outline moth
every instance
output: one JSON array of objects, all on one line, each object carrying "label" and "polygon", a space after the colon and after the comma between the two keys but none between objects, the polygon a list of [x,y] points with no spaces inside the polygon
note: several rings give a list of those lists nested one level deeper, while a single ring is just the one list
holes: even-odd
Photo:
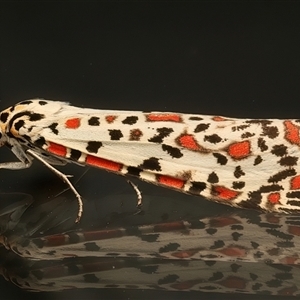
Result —
[{"label": "moth", "polygon": [[[0,117],[0,145],[9,147],[19,161],[0,163],[0,169],[21,169],[30,167],[33,159],[38,159],[65,181],[76,195],[79,205],[77,221],[81,218],[83,207],[81,197],[66,176],[53,166],[72,162],[80,165],[100,168],[125,176],[133,176],[145,181],[193,195],[200,195],[211,200],[236,207],[261,209],[268,211],[287,212],[298,212],[300,208],[300,178],[299,155],[300,138],[299,134],[300,120],[258,119],[238,119],[219,116],[208,116],[168,112],[149,112],[104,110],[75,107],[63,102],[38,99],[21,102],[1,112]],[[139,197],[140,192],[136,189]]]}]

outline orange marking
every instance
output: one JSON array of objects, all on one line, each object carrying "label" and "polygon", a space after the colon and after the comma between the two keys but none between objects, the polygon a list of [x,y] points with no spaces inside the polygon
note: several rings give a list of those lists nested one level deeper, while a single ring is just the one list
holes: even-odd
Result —
[{"label": "orange marking", "polygon": [[77,129],[80,125],[80,118],[71,118],[73,119],[69,119],[65,121],[65,127],[71,129]]},{"label": "orange marking", "polygon": [[130,132],[130,140],[136,141],[140,140],[140,138],[143,134],[141,130],[139,129],[132,129]]},{"label": "orange marking", "polygon": [[218,250],[218,252],[223,254],[227,256],[234,257],[243,257],[247,255],[247,253],[246,249],[242,248],[241,247],[232,245],[226,248],[224,248],[220,250]]},{"label": "orange marking", "polygon": [[123,236],[123,234],[121,230],[109,229],[106,230],[94,231],[83,232],[84,237],[86,241],[95,240],[100,240],[114,238]]},{"label": "orange marking", "polygon": [[290,121],[284,121],[285,131],[285,139],[291,143],[291,144],[295,144],[300,145],[299,128],[299,127],[295,125]]},{"label": "orange marking", "polygon": [[267,214],[266,216],[267,222],[275,224],[278,224],[280,222],[280,218],[271,214],[269,215]]},{"label": "orange marking", "polygon": [[280,193],[270,193],[267,197],[268,201],[272,204],[274,205],[275,204],[280,204]]},{"label": "orange marking", "polygon": [[289,226],[288,227],[288,232],[294,235],[299,236],[300,236],[300,228],[299,226],[291,225]]},{"label": "orange marking", "polygon": [[[280,262],[286,265],[294,265],[295,263],[299,258],[297,254],[296,255],[288,256],[285,257],[280,259]],[[298,263],[297,266],[298,268]]]},{"label": "orange marking", "polygon": [[63,157],[65,157],[67,153],[67,148],[64,146],[51,142],[49,142],[49,148],[48,146],[47,151],[56,155]]},{"label": "orange marking", "polygon": [[178,230],[182,230],[186,228],[183,222],[177,221],[178,222],[162,223],[154,225],[154,232],[165,232]]},{"label": "orange marking", "polygon": [[117,117],[118,116],[113,115],[109,115],[105,117],[107,123],[113,123]]},{"label": "orange marking", "polygon": [[199,145],[198,144],[193,135],[188,134],[184,134],[180,136],[177,139],[178,144],[183,147],[189,149],[189,150],[198,151],[202,150],[203,148]]},{"label": "orange marking", "polygon": [[223,186],[213,186],[211,191],[212,195],[218,198],[220,199],[218,200],[232,200],[236,198],[236,197],[241,193],[234,190],[229,189]]},{"label": "orange marking", "polygon": [[108,170],[117,172],[121,170],[122,166],[122,164],[118,163],[108,160],[101,158],[96,157],[91,155],[87,155],[86,159],[86,163],[89,165],[90,165]]},{"label": "orange marking", "polygon": [[295,294],[298,290],[297,286],[293,285],[292,286],[280,289],[277,293],[278,295],[282,295],[289,296],[295,295]]},{"label": "orange marking", "polygon": [[44,239],[45,243],[45,245],[53,247],[56,246],[58,246],[66,244],[67,240],[66,236],[64,235],[58,234],[60,235],[56,235],[48,236],[48,237]]},{"label": "orange marking", "polygon": [[246,288],[247,284],[247,281],[243,278],[242,278],[235,276],[229,276],[223,280],[217,283],[225,287],[232,289],[238,289],[242,290]]},{"label": "orange marking", "polygon": [[182,189],[185,183],[186,182],[180,179],[163,175],[158,175],[157,177],[157,181],[161,184],[174,188],[178,189]]},{"label": "orange marking", "polygon": [[219,116],[215,116],[211,118],[213,119],[211,120],[219,122],[220,121],[226,121],[229,119]]},{"label": "orange marking", "polygon": [[291,177],[291,181],[290,183],[291,187],[289,187],[293,190],[298,189],[300,189],[300,175],[293,177],[292,179]]},{"label": "orange marking", "polygon": [[182,119],[180,115],[174,114],[148,114],[147,116],[146,114],[147,121],[151,122],[155,122],[160,121],[166,122],[168,121],[181,123],[182,121]]},{"label": "orange marking", "polygon": [[196,254],[200,252],[198,251],[202,249],[190,249],[188,250],[184,250],[172,253],[172,256],[178,258],[190,258],[194,256]]},{"label": "orange marking", "polygon": [[227,150],[229,155],[233,158],[236,159],[241,159],[245,158],[250,155],[250,142],[249,141],[245,141],[241,142],[238,142],[230,144]]}]

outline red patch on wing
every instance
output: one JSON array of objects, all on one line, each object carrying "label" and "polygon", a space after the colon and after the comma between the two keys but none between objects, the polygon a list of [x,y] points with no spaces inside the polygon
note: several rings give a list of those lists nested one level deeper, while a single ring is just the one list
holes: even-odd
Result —
[{"label": "red patch on wing", "polygon": [[97,157],[91,155],[87,155],[86,159],[86,163],[89,165],[105,169],[110,171],[114,171],[116,172],[120,171],[123,165],[112,161]]},{"label": "red patch on wing", "polygon": [[182,122],[182,119],[180,115],[176,114],[149,114],[147,115],[146,116],[146,120],[150,122],[154,122],[161,121],[166,122],[168,121],[180,123]]},{"label": "red patch on wing", "polygon": [[83,232],[83,234],[86,242],[87,241],[96,240],[100,240],[114,238],[123,236],[123,234],[121,230],[117,230],[111,229],[109,230],[91,231]]},{"label": "red patch on wing", "polygon": [[291,143],[291,144],[295,144],[300,145],[299,128],[298,126],[294,125],[291,121],[287,120],[288,121],[284,121],[285,131],[285,139]]},{"label": "red patch on wing", "polygon": [[296,176],[292,178],[291,179],[290,183],[290,187],[292,190],[299,189],[300,189],[300,175]]},{"label": "red patch on wing", "polygon": [[45,238],[43,238],[44,242],[44,246],[54,247],[55,246],[65,245],[68,241],[69,240],[65,237],[67,236],[62,234],[59,234],[55,235],[51,235]]},{"label": "red patch on wing", "polygon": [[248,141],[242,141],[244,142],[239,142],[233,143],[228,147],[227,151],[230,156],[235,159],[241,159],[245,158],[250,155],[250,142]]},{"label": "red patch on wing", "polygon": [[239,224],[242,223],[238,220],[232,217],[214,217],[216,218],[211,218],[209,222],[210,226],[215,227],[223,227],[235,224]]},{"label": "red patch on wing", "polygon": [[157,182],[164,185],[174,188],[178,189],[182,189],[185,183],[185,181],[180,179],[168,176],[162,175],[158,175],[157,178]]},{"label": "red patch on wing", "polygon": [[49,148],[48,146],[47,151],[54,154],[58,156],[65,157],[67,153],[67,148],[65,146],[61,145],[51,142],[49,142]]},{"label": "red patch on wing", "polygon": [[193,257],[196,254],[200,252],[198,251],[202,249],[188,249],[190,250],[185,250],[179,251],[172,253],[172,256],[177,258],[181,258],[184,259]]},{"label": "red patch on wing", "polygon": [[211,120],[219,122],[222,121],[226,121],[229,119],[219,116],[215,116],[211,118],[213,119]]},{"label": "red patch on wing", "polygon": [[246,288],[247,284],[247,281],[243,278],[242,278],[235,276],[229,276],[223,280],[217,283],[225,287],[232,289],[238,289],[242,290]]},{"label": "red patch on wing", "polygon": [[178,222],[162,223],[154,225],[153,230],[154,228],[154,232],[165,232],[177,230],[181,230],[186,229],[186,227],[183,222],[177,221]]},{"label": "red patch on wing", "polygon": [[80,118],[71,118],[73,119],[69,119],[65,121],[65,127],[71,129],[78,129],[76,128],[80,127]]},{"label": "red patch on wing", "polygon": [[193,135],[187,134],[183,134],[176,139],[176,140],[179,145],[184,148],[195,151],[200,151],[204,149],[197,143],[197,142]]},{"label": "red patch on wing", "polygon": [[297,292],[298,292],[298,287],[294,285],[292,285],[292,286],[280,289],[281,290],[278,290],[277,294],[280,295],[292,296],[293,295]]},{"label": "red patch on wing", "polygon": [[212,196],[216,197],[220,200],[232,200],[236,198],[240,193],[240,192],[233,190],[230,189],[223,186],[212,186],[212,190],[211,192]]},{"label": "red patch on wing", "polygon": [[291,225],[289,226],[288,227],[288,232],[294,235],[299,236],[300,236],[300,228],[299,226]]},{"label": "red patch on wing", "polygon": [[280,197],[281,199],[280,193],[270,193],[267,197],[268,201],[272,204],[274,205],[275,204],[279,204],[280,202]]},{"label": "red patch on wing", "polygon": [[134,129],[130,130],[130,137],[129,139],[133,141],[139,141],[141,136],[143,135],[142,131],[139,129]]},{"label": "red patch on wing", "polygon": [[118,116],[112,115],[107,115],[105,118],[107,123],[113,123],[117,117]]},{"label": "red patch on wing", "polygon": [[234,257],[243,257],[247,255],[247,250],[241,247],[232,245],[232,246],[218,250],[218,252],[223,254],[227,256]]}]

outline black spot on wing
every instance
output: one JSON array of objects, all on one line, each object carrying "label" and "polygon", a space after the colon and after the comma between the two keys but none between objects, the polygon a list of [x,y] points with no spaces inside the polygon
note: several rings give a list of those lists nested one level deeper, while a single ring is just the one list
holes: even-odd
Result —
[{"label": "black spot on wing", "polygon": [[263,138],[259,138],[258,141],[258,146],[263,153],[265,151],[268,150],[268,146],[266,144],[265,140]]},{"label": "black spot on wing", "polygon": [[198,195],[199,194],[204,190],[206,189],[206,183],[204,182],[198,182],[194,181],[192,182],[191,183],[191,188],[190,186],[189,191],[190,193]]},{"label": "black spot on wing", "polygon": [[127,169],[127,174],[130,175],[137,177],[141,176],[140,175],[140,171],[141,173],[142,171],[140,168],[132,167],[129,166]]},{"label": "black spot on wing", "polygon": [[288,169],[281,171],[275,174],[268,179],[268,182],[278,182],[287,178],[288,177],[293,176],[297,174],[295,170],[296,169]]},{"label": "black spot on wing", "polygon": [[232,184],[232,188],[235,189],[241,189],[245,187],[245,182],[241,181],[234,181]]},{"label": "black spot on wing", "polygon": [[81,152],[80,151],[75,149],[71,149],[70,155],[70,159],[74,161],[78,161],[81,156]]},{"label": "black spot on wing", "polygon": [[152,157],[151,158],[144,160],[142,164],[138,166],[139,168],[149,170],[161,171],[161,168],[158,158]]},{"label": "black spot on wing", "polygon": [[114,129],[112,130],[107,130],[109,131],[110,139],[113,140],[120,140],[123,136],[122,132],[120,131],[122,130],[118,130]]},{"label": "black spot on wing", "polygon": [[286,156],[282,158],[279,161],[280,165],[285,166],[292,166],[297,165],[298,157]]},{"label": "black spot on wing", "polygon": [[219,153],[213,153],[213,156],[217,158],[217,163],[221,165],[226,165],[228,161],[227,157]]},{"label": "black spot on wing", "polygon": [[233,126],[232,128],[231,128],[233,132],[243,130],[249,127],[251,125],[248,124],[246,125]]},{"label": "black spot on wing", "polygon": [[149,142],[158,143],[162,143],[164,138],[170,135],[174,130],[172,128],[162,127],[163,128],[158,128],[155,130],[159,133],[148,139]]},{"label": "black spot on wing", "polygon": [[189,120],[196,121],[200,121],[204,119],[198,116],[191,116],[190,118],[189,116]]},{"label": "black spot on wing", "polygon": [[246,132],[242,134],[241,137],[243,139],[249,138],[255,135],[255,133]]},{"label": "black spot on wing", "polygon": [[46,143],[46,142],[44,137],[39,137],[35,142],[34,140],[34,145],[35,145],[40,148],[42,148]]},{"label": "black spot on wing", "polygon": [[36,113],[30,113],[29,116],[29,120],[32,121],[38,121],[43,119],[46,117],[42,114]]},{"label": "black spot on wing", "polygon": [[204,131],[208,129],[210,125],[209,123],[200,123],[202,124],[198,124],[195,129],[194,132],[196,133]]},{"label": "black spot on wing", "polygon": [[162,144],[162,147],[163,151],[167,152],[172,158],[179,158],[183,156],[183,155],[180,150],[181,149],[164,144]]},{"label": "black spot on wing", "polygon": [[49,130],[50,128],[52,132],[57,135],[58,134],[58,130],[56,128],[58,125],[58,123],[51,123],[53,124],[49,125]]},{"label": "black spot on wing", "polygon": [[132,125],[136,123],[138,119],[138,117],[136,116],[129,116],[125,118],[122,122],[124,124]]},{"label": "black spot on wing", "polygon": [[87,146],[86,149],[89,153],[97,153],[100,147],[102,147],[102,143],[98,141],[89,141]]},{"label": "black spot on wing", "polygon": [[219,181],[219,179],[216,173],[214,172],[213,172],[209,174],[207,181],[210,183],[218,183]]},{"label": "black spot on wing", "polygon": [[262,127],[263,131],[262,135],[265,136],[270,137],[268,138],[273,139],[275,138],[279,135],[278,128],[275,126],[264,126]]},{"label": "black spot on wing", "polygon": [[271,153],[277,156],[282,156],[287,155],[287,146],[286,146],[282,144],[278,145],[274,145],[272,151],[271,149]]},{"label": "black spot on wing", "polygon": [[43,106],[47,104],[49,102],[42,100],[40,100],[39,103],[42,107]]},{"label": "black spot on wing", "polygon": [[215,134],[211,134],[213,135],[205,135],[204,137],[204,141],[207,141],[214,144],[218,143],[222,141],[222,139],[219,135]]},{"label": "black spot on wing", "polygon": [[263,161],[262,157],[259,155],[255,158],[253,166],[254,165],[255,166],[259,164]]},{"label": "black spot on wing", "polygon": [[283,189],[282,186],[281,186],[277,184],[273,184],[271,185],[265,186],[261,186],[259,190],[258,191],[262,193],[271,193],[269,192],[279,191]]},{"label": "black spot on wing", "polygon": [[17,104],[20,105],[28,105],[34,102],[31,100],[27,100],[23,101]]},{"label": "black spot on wing", "polygon": [[245,123],[254,124],[268,125],[272,123],[272,121],[264,119],[255,119],[251,120],[246,120]]},{"label": "black spot on wing", "polygon": [[0,118],[1,122],[5,123],[7,121],[9,114],[8,112],[3,112],[2,114],[1,112]]},{"label": "black spot on wing", "polygon": [[245,174],[241,168],[241,166],[238,166],[235,168],[234,175],[236,178],[240,178],[240,177],[245,175]]},{"label": "black spot on wing", "polygon": [[88,121],[88,125],[93,126],[99,126],[100,124],[99,117],[91,117]]},{"label": "black spot on wing", "polygon": [[25,122],[24,120],[21,120],[17,121],[14,125],[14,126],[17,131],[23,126],[24,126]]}]

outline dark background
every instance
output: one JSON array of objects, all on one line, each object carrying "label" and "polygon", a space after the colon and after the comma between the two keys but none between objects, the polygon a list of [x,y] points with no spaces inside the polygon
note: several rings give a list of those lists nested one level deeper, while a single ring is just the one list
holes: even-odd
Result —
[{"label": "dark background", "polygon": [[[0,6],[0,107],[3,109],[22,100],[37,97],[48,99],[68,101],[77,106],[105,109],[173,111],[257,118],[299,118],[300,72],[300,3],[285,1],[247,2],[220,2],[216,1],[192,2],[128,2],[124,1],[108,2],[15,2],[1,1]],[[30,189],[51,189],[51,185],[58,184],[48,170],[37,164],[29,170],[15,172],[2,170],[0,178],[0,190],[5,191],[30,191]],[[173,294],[154,292],[122,291],[91,291],[85,295],[88,299],[111,298],[150,299],[154,297],[162,299],[191,298],[207,299],[226,296],[197,293]],[[82,294],[71,292],[60,294],[26,294],[1,280],[1,299],[25,298],[32,299],[58,299],[82,297]],[[97,170],[87,175],[93,185],[104,182],[103,189],[114,190],[122,184],[118,177]],[[0,162],[12,156],[1,148]],[[246,299],[269,299],[257,296],[242,296]],[[240,299],[241,295],[230,295],[230,299]]]}]

